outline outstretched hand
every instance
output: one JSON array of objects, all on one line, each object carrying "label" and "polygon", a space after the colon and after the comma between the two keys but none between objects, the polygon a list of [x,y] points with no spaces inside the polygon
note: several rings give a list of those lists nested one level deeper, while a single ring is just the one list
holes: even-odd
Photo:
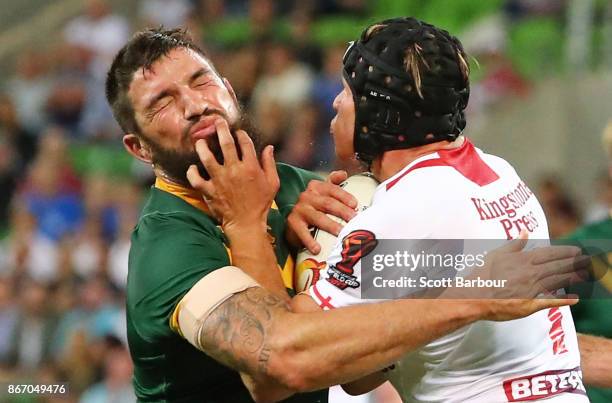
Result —
[{"label": "outstretched hand", "polygon": [[569,305],[573,305],[578,302],[578,298],[574,296],[557,295],[557,291],[570,285],[581,282],[589,276],[590,258],[581,255],[581,250],[573,246],[549,246],[536,248],[528,251],[523,250],[527,243],[527,233],[523,232],[519,238],[489,253],[486,258],[484,270],[478,270],[478,276],[487,279],[507,279],[506,286],[500,288],[478,289],[479,297],[490,298],[481,301],[489,306],[488,320],[509,320],[527,316],[539,310]]}]

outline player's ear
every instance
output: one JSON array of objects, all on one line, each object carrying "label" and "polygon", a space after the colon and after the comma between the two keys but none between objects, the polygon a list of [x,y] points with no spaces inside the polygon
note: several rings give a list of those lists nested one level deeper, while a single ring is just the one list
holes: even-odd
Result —
[{"label": "player's ear", "polygon": [[134,134],[128,133],[123,136],[123,144],[125,149],[133,156],[139,160],[144,162],[148,164],[152,164],[152,158],[150,149],[148,145],[142,141],[140,137]]}]

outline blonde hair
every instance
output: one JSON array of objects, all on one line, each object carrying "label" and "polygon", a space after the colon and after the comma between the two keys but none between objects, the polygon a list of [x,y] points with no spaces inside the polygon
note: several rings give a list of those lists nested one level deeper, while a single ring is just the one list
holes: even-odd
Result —
[{"label": "blonde hair", "polygon": [[387,24],[374,24],[368,28],[365,34],[365,41],[369,40],[371,37],[373,35],[387,26]]},{"label": "blonde hair", "polygon": [[[405,71],[409,73],[413,77],[415,90],[421,99],[423,99],[421,74],[422,68],[431,69],[431,68],[425,59],[422,54],[422,47],[416,43],[410,46],[405,50],[404,61],[404,65]],[[465,55],[460,48],[456,48],[455,52],[457,57],[459,68],[464,79],[467,80],[469,75],[469,64],[467,63]],[[365,34],[365,41],[369,40],[375,34],[385,28],[388,24],[374,24],[368,28]]]}]

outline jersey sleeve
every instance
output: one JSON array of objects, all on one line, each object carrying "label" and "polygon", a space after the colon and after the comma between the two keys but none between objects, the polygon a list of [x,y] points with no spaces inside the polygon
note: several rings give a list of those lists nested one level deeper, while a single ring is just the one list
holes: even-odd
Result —
[{"label": "jersey sleeve", "polygon": [[215,233],[216,226],[202,226],[190,216],[179,214],[155,214],[142,219],[133,235],[130,256],[130,285],[128,307],[132,313],[146,319],[138,320],[139,332],[144,337],[153,337],[176,332],[178,328],[172,316],[179,301],[198,281],[211,272],[231,264],[228,252],[219,233]]}]

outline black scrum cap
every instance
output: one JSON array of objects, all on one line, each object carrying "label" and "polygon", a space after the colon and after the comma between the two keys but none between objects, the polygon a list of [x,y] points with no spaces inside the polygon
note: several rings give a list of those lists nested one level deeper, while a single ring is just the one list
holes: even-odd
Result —
[{"label": "black scrum cap", "polygon": [[[376,24],[382,26],[373,29],[373,33],[368,36],[369,26],[362,34],[360,39],[349,46],[343,61],[343,74],[352,91],[355,104],[355,129],[354,146],[359,159],[369,163],[380,154],[389,150],[410,148],[443,140],[454,141],[466,125],[464,112],[469,96],[469,83],[466,70],[462,70],[458,54],[465,58],[461,43],[446,31],[415,19],[406,17],[386,20]],[[405,66],[407,52],[412,47],[421,73],[414,78]]]}]

